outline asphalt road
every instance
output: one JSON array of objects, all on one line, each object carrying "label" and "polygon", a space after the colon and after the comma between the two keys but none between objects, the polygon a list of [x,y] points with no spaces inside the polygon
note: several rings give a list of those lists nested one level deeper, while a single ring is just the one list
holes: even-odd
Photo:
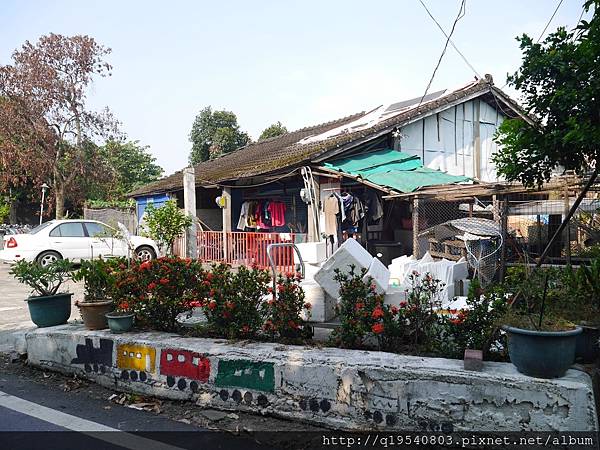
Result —
[{"label": "asphalt road", "polygon": [[266,449],[265,445],[260,445],[251,440],[224,432],[209,431],[194,425],[175,421],[168,417],[117,405],[107,405],[107,400],[86,394],[85,390],[66,392],[53,386],[11,373],[3,373],[0,377],[0,449],[22,450],[115,449],[127,448],[148,450],[159,449],[170,450],[199,448],[222,449]]}]

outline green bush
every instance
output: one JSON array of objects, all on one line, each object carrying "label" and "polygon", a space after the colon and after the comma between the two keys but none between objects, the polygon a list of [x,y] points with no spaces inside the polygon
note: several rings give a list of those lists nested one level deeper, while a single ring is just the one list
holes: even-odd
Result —
[{"label": "green bush", "polygon": [[172,255],[174,242],[180,236],[192,225],[192,218],[188,216],[178,208],[175,200],[169,200],[160,207],[156,208],[150,204],[146,209],[145,222],[148,229],[148,236],[156,241],[158,244],[166,249],[167,254]]},{"label": "green bush", "polygon": [[254,336],[263,325],[263,318],[261,312],[261,305],[263,298],[267,293],[270,277],[267,271],[255,268],[249,269],[243,266],[239,268],[237,272],[233,273],[228,265],[223,264],[213,266],[211,271],[207,273],[203,282],[208,291],[206,296],[201,305],[212,333],[230,338]]}]

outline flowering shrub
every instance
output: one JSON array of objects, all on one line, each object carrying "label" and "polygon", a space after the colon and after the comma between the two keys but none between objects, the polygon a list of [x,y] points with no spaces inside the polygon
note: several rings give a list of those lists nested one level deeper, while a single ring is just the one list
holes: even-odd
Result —
[{"label": "flowering shrub", "polygon": [[273,292],[272,288],[268,288],[269,293],[273,295],[271,299],[264,303],[262,308],[264,316],[266,320],[263,326],[264,331],[273,337],[276,335],[287,338],[310,337],[310,330],[304,321],[300,317],[303,310],[306,310],[310,316],[311,303],[305,303],[305,294],[299,284],[302,275],[298,274],[287,273],[285,276],[279,275],[276,286],[277,292]]},{"label": "flowering shrub", "polygon": [[201,304],[209,325],[213,332],[230,337],[248,337],[254,335],[262,326],[260,307],[263,297],[268,293],[267,288],[270,278],[267,271],[255,268],[249,269],[243,266],[238,269],[237,273],[233,273],[228,265],[224,264],[212,266],[212,271],[206,274],[202,283],[207,294],[205,299]]},{"label": "flowering shrub", "polygon": [[335,343],[343,347],[359,347],[363,345],[365,337],[371,333],[377,335],[379,340],[385,331],[385,321],[389,321],[391,313],[390,308],[383,304],[383,296],[376,293],[375,288],[370,279],[366,284],[363,280],[367,270],[363,269],[357,274],[355,265],[350,265],[350,273],[342,273],[339,269],[335,270],[334,280],[338,282],[340,286],[339,292],[340,300],[336,308],[341,323],[339,327],[334,330],[332,336]]},{"label": "flowering shrub", "polygon": [[350,271],[347,275],[336,270],[334,278],[340,285],[340,301],[338,307],[341,325],[333,333],[335,343],[345,347],[362,347],[369,336],[376,338],[378,349],[397,351],[407,347],[412,352],[428,347],[436,329],[438,318],[437,309],[440,305],[439,294],[444,284],[427,274],[423,277],[415,271],[409,277],[412,286],[406,290],[406,301],[401,302],[399,306],[384,305],[384,296],[377,293],[371,279],[363,281],[366,269],[357,274],[354,266],[350,266]]},{"label": "flowering shrub", "polygon": [[165,257],[142,262],[133,262],[128,270],[123,270],[118,274],[116,283],[115,298],[117,305],[127,304],[127,308],[136,314],[136,323],[143,327],[163,331],[175,331],[177,327],[176,317],[194,306],[198,306],[202,304],[208,290],[204,283],[205,273],[200,262],[194,260],[169,257]]},{"label": "flowering shrub", "polygon": [[453,358],[463,358],[465,348],[482,350],[486,356],[495,349],[505,347],[499,335],[494,335],[499,321],[506,313],[508,309],[508,302],[502,290],[489,289],[485,294],[481,289],[478,281],[474,279],[471,283],[467,299],[468,309],[450,310],[449,315],[440,317],[441,330],[440,336],[437,340],[437,351],[443,356]]}]

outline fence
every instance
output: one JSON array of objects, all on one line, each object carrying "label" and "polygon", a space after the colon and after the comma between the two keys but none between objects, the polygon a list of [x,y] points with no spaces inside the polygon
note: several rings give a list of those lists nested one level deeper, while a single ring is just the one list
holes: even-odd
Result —
[{"label": "fence", "polygon": [[135,235],[138,231],[138,223],[135,209],[115,209],[111,208],[99,209],[94,209],[84,208],[84,219],[95,220],[105,223],[116,228],[117,223],[122,223],[131,234]]},{"label": "fence", "polygon": [[[566,217],[581,191],[584,180],[562,185],[556,182],[538,189],[492,196],[468,197],[450,201],[436,198],[419,198],[414,204],[413,219],[416,223],[413,242],[415,256],[421,257],[428,251],[432,257],[456,260],[464,257],[468,262],[471,270],[484,284],[503,277],[506,266],[517,264],[535,264]],[[592,187],[575,212],[561,235],[551,245],[544,263],[561,265],[586,263],[592,257],[600,257],[600,183]]]},{"label": "fence", "polygon": [[[207,262],[221,262],[237,266],[256,266],[263,269],[269,269],[270,266],[266,250],[269,244],[280,243],[296,243],[303,242],[306,238],[306,234],[286,233],[233,232],[209,231],[199,231],[197,237],[198,259]],[[277,271],[282,273],[295,271],[294,251],[291,247],[275,248],[272,254]]]}]

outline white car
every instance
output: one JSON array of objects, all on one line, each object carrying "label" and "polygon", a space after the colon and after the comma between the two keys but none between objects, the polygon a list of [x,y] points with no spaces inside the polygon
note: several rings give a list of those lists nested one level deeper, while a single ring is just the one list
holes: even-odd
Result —
[{"label": "white car", "polygon": [[[0,261],[13,262],[23,259],[29,261],[36,261],[44,266],[60,259],[68,259],[77,262],[82,260],[100,257],[127,256],[129,252],[127,241],[119,236],[114,229],[103,223],[91,220],[51,220],[40,225],[26,234],[4,235],[3,248],[0,252]],[[151,239],[138,236],[129,236],[132,252],[140,259],[147,260],[156,258],[159,254],[158,244]]]}]

